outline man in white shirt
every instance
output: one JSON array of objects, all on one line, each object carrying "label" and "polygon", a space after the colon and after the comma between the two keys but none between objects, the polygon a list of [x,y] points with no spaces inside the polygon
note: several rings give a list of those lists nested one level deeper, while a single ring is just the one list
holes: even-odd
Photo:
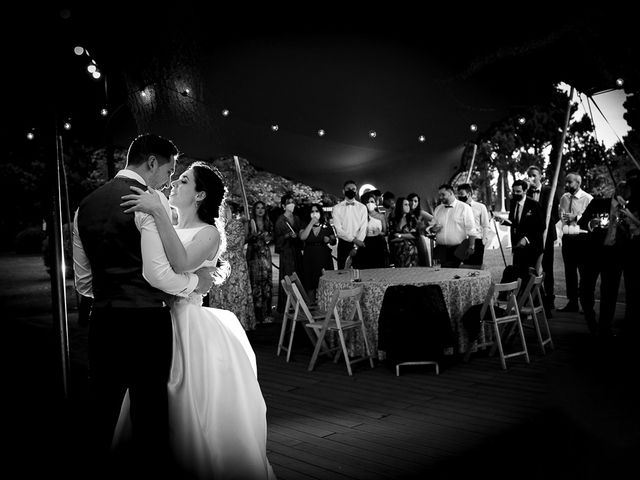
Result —
[{"label": "man in white shirt", "polygon": [[578,267],[580,256],[584,253],[581,247],[583,238],[579,234],[578,222],[593,197],[581,189],[581,177],[577,172],[568,173],[565,179],[565,192],[561,197],[559,203],[559,214],[562,221],[562,254],[564,265],[568,303],[558,311],[567,312],[579,312]]},{"label": "man in white shirt", "polygon": [[[213,281],[210,269],[202,269],[194,274],[176,274],[168,263],[153,216],[139,212],[124,214],[121,196],[131,193],[130,187],[163,189],[169,185],[179,151],[172,142],[157,135],[145,134],[134,139],[128,150],[126,167],[111,180],[94,191],[81,201],[74,218],[73,253],[76,288],[81,295],[94,298],[89,331],[89,363],[92,397],[92,453],[97,456],[91,464],[103,469],[108,456],[111,440],[126,390],[130,392],[134,444],[139,447],[134,460],[159,475],[171,467],[168,434],[167,385],[172,355],[173,332],[169,308],[165,301],[169,295],[186,296],[193,292],[204,294],[211,288]],[[159,194],[168,212],[170,208],[164,195]],[[93,472],[90,477],[102,472]]]},{"label": "man in white shirt", "polygon": [[464,263],[470,265],[479,266],[483,266],[484,246],[487,242],[490,229],[490,219],[488,211],[485,205],[472,199],[473,193],[473,188],[471,184],[466,183],[458,185],[457,189],[458,195],[458,200],[469,205],[472,208],[475,226],[475,251],[470,257],[466,259]]},{"label": "man in white shirt", "polygon": [[352,180],[347,180],[343,186],[343,190],[345,199],[334,206],[332,210],[333,225],[335,229],[338,240],[337,250],[338,262],[338,269],[344,269],[348,256],[352,255],[354,262],[351,266],[358,268],[357,261],[355,255],[357,252],[358,248],[364,248],[364,240],[366,236],[366,232],[368,220],[368,212],[366,206],[356,200],[357,192],[357,184]]},{"label": "man in white shirt", "polygon": [[456,250],[468,239],[468,245],[461,256],[467,258],[474,254],[476,239],[476,229],[471,206],[456,199],[453,187],[448,184],[443,184],[438,189],[440,204],[436,207],[429,228],[431,232],[436,233],[436,245],[434,249],[434,257],[440,259],[442,267],[457,268],[464,259],[456,255]]}]

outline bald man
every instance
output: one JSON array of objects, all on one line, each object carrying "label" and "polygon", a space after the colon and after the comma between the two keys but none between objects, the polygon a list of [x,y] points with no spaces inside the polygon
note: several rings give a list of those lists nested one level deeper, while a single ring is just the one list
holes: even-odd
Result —
[{"label": "bald man", "polygon": [[568,303],[559,311],[566,312],[579,312],[579,307],[578,299],[579,295],[578,286],[578,265],[580,256],[584,254],[581,244],[578,222],[593,197],[581,189],[581,177],[578,173],[572,172],[565,177],[565,192],[559,200],[559,214],[562,221],[562,254],[564,265]]}]

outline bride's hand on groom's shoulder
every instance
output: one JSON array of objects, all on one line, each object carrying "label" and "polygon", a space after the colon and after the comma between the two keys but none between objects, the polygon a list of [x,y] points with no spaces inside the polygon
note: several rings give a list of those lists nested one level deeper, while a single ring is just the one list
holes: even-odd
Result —
[{"label": "bride's hand on groom's shoulder", "polygon": [[132,213],[137,211],[153,215],[155,213],[164,211],[164,207],[157,192],[150,187],[146,191],[134,186],[129,187],[135,193],[128,194],[121,197],[123,201],[120,205],[121,207],[125,208],[124,213]]}]

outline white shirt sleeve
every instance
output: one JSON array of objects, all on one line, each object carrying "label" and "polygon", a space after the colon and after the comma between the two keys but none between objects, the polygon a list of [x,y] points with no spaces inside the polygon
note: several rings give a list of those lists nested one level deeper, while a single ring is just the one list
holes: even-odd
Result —
[{"label": "white shirt sleeve", "polygon": [[[150,285],[169,294],[186,297],[196,289],[198,282],[198,276],[192,273],[180,274],[175,273],[168,260],[153,216],[140,212],[135,212],[135,223],[141,234],[141,246],[143,266],[143,276]],[[165,207],[170,215],[170,209],[167,201],[163,194],[158,192]]]},{"label": "white shirt sleeve", "polygon": [[488,241],[490,232],[491,231],[489,214],[486,206],[482,204],[480,219],[481,234],[482,236],[481,238],[484,244],[486,245]]},{"label": "white shirt sleeve", "polygon": [[344,229],[343,224],[343,213],[344,213],[340,204],[334,206],[332,214],[333,224],[336,234],[338,238],[347,241],[352,241],[352,240]]},{"label": "white shirt sleeve", "polygon": [[93,298],[92,283],[92,273],[90,263],[84,250],[82,242],[79,235],[77,220],[78,211],[76,211],[74,215],[72,235],[73,237],[73,263],[75,286],[76,290],[80,295]]}]

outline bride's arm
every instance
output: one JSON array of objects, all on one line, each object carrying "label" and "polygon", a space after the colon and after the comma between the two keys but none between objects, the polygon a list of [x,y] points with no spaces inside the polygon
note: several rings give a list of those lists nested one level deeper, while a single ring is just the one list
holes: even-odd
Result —
[{"label": "bride's arm", "polygon": [[187,251],[177,234],[166,209],[160,197],[161,193],[149,188],[147,192],[132,185],[131,189],[136,193],[123,196],[121,206],[126,207],[125,213],[138,211],[152,215],[157,227],[160,238],[167,257],[173,270],[177,273],[192,271],[201,265],[204,260],[212,256],[212,252],[217,251],[220,239],[218,230],[213,226],[201,230],[194,238]]}]

